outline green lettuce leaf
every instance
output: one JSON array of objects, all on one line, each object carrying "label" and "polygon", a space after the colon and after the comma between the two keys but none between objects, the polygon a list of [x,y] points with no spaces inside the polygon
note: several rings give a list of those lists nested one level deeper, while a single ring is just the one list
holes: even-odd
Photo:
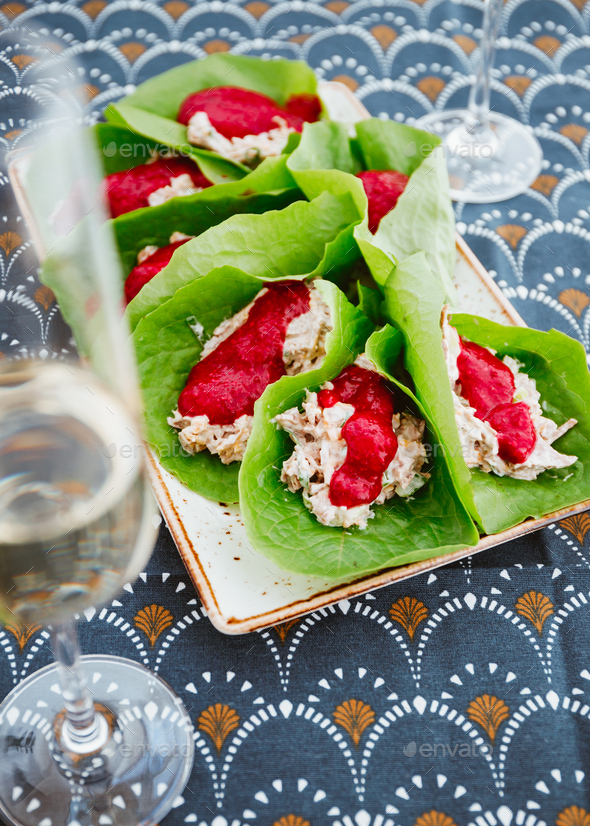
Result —
[{"label": "green lettuce leaf", "polygon": [[578,419],[578,424],[553,444],[558,452],[578,456],[578,462],[570,467],[545,471],[534,481],[523,481],[472,470],[472,484],[475,502],[482,526],[487,533],[495,533],[513,526],[530,517],[537,518],[556,510],[570,506],[590,498],[590,381],[585,352],[581,343],[554,329],[547,332],[500,325],[479,317],[462,314],[452,314],[451,321],[461,335],[482,345],[495,349],[500,357],[510,355],[524,364],[523,371],[535,380],[545,415],[560,425],[570,418]]},{"label": "green lettuce leaf", "polygon": [[[303,197],[286,167],[287,155],[267,159],[245,180],[208,188],[191,196],[173,199],[160,206],[145,208],[117,217],[114,229],[126,274],[134,266],[136,253],[148,244],[165,245],[175,228],[188,234],[197,235],[234,214],[245,213],[259,213],[282,208]],[[76,203],[70,179],[62,180],[52,174],[51,165],[60,146],[50,142],[39,148],[32,156],[24,181],[28,200],[45,247],[49,251],[57,244],[61,244],[63,236],[56,235],[50,218],[60,201]],[[171,151],[169,147],[136,134],[125,128],[109,123],[102,123],[83,131],[91,149],[97,146],[101,172],[107,175],[126,170],[146,162],[161,151],[165,154]]]},{"label": "green lettuce leaf", "polygon": [[367,199],[361,181],[353,177],[362,167],[354,155],[346,126],[341,123],[321,121],[314,124],[305,124],[299,144],[288,160],[287,166],[308,198],[314,198],[326,190],[336,193],[351,192],[359,209],[359,221],[363,216],[367,207]]},{"label": "green lettuce leaf", "polygon": [[[99,151],[100,157],[106,174],[126,170],[147,161],[156,154],[166,155],[175,151],[167,142],[154,140],[137,133],[126,127],[110,123],[100,123],[88,130],[94,135]],[[225,179],[220,181],[216,174],[209,178],[202,164],[193,157],[197,167],[215,184],[223,183],[225,188],[216,192],[223,191],[226,197],[285,189],[295,187],[295,182],[286,167],[288,152],[282,155],[267,158],[253,171],[249,172],[248,180],[243,180],[243,176],[226,183]],[[290,138],[290,145],[287,149],[293,150],[299,141],[299,135],[292,134]]]},{"label": "green lettuce leaf", "polygon": [[[38,234],[47,253],[57,244],[61,244],[80,207],[76,202],[76,192],[73,185],[75,179],[72,174],[55,174],[60,163],[66,164],[68,156],[63,154],[63,146],[69,135],[63,133],[37,146],[31,154],[22,182],[33,217],[34,229]],[[98,162],[95,166],[96,177],[128,169],[149,160],[158,149],[157,143],[135,134],[126,129],[110,124],[98,124],[76,135],[76,143],[80,142],[88,153],[92,152]],[[56,234],[55,215],[63,210],[67,213],[67,204],[72,204],[71,217],[63,222],[65,226],[57,230],[61,235]]]},{"label": "green lettuce leaf", "polygon": [[[357,139],[350,140],[345,124],[320,122],[305,125],[300,143],[286,164],[302,190],[311,199],[326,189],[335,193],[351,191],[360,213],[354,228],[354,236],[376,282],[383,287],[395,263],[419,251],[425,251],[430,265],[443,284],[448,296],[455,301],[453,276],[456,253],[455,248],[454,219],[444,156],[437,148],[441,140],[432,134],[393,122],[373,118],[356,124]],[[410,181],[395,207],[381,221],[377,231],[374,235],[368,230],[367,201],[361,181],[352,177],[361,169],[394,169],[410,176]]]},{"label": "green lettuce leaf", "polygon": [[94,135],[105,174],[110,174],[132,168],[137,165],[146,162],[163,150],[169,150],[168,146],[160,144],[158,142],[137,134],[127,128],[111,123],[99,123],[89,129],[90,133]]},{"label": "green lettuce leaf", "polygon": [[[171,234],[176,231],[197,236],[235,215],[259,214],[284,208],[303,197],[299,189],[293,188],[247,194],[231,194],[234,184],[221,187],[210,187],[197,194],[173,199],[159,206],[140,209],[118,217],[100,228],[98,232],[105,250],[111,242],[112,232],[121,263],[121,279],[125,279],[137,262],[137,253],[148,245],[164,246],[168,244]],[[88,351],[89,317],[88,308],[92,303],[92,297],[64,263],[84,243],[80,241],[86,231],[83,221],[65,237],[53,240],[51,249],[43,264],[40,276],[42,281],[53,290],[59,303],[61,311],[82,351]]]},{"label": "green lettuce leaf", "polygon": [[358,295],[359,301],[358,305],[361,310],[374,325],[375,327],[382,326],[385,320],[382,307],[383,303],[383,295],[380,290],[373,289],[363,284],[358,283]]},{"label": "green lettuce leaf", "polygon": [[281,463],[293,452],[293,441],[272,423],[273,416],[303,402],[306,388],[317,390],[324,382],[337,376],[363,349],[380,370],[405,393],[408,406],[413,407],[414,400],[411,394],[395,377],[396,364],[403,342],[402,336],[390,326],[376,332],[364,346],[371,326],[334,285],[324,282],[317,285],[331,308],[334,329],[327,342],[327,356],[320,368],[303,375],[283,378],[268,388],[256,404],[254,426],[239,477],[241,511],[249,538],[255,548],[284,569],[339,580],[435,556],[475,544],[479,538],[472,522],[456,494],[446,463],[440,452],[435,456],[430,481],[410,501],[395,497],[376,509],[366,530],[331,528],[321,525],[305,507],[301,494],[291,494],[280,480]]},{"label": "green lettuce leaf", "polygon": [[482,318],[465,314],[453,314],[451,321],[461,335],[479,344],[497,350],[499,356],[510,355],[524,364],[524,370],[536,381],[545,413],[559,425],[571,417],[578,419],[578,425],[553,444],[558,451],[579,456],[579,461],[570,468],[545,471],[534,481],[524,481],[468,469],[463,458],[454,415],[452,395],[442,348],[440,317],[444,296],[423,255],[415,255],[401,263],[392,273],[385,287],[385,304],[389,318],[402,332],[406,341],[405,364],[415,383],[417,397],[424,408],[444,449],[460,497],[485,533],[493,534],[518,524],[530,517],[536,518],[590,498],[590,381],[583,347],[568,336],[554,330],[547,332],[500,325]]},{"label": "green lettuce leaf", "polygon": [[381,170],[392,169],[411,176],[441,143],[441,139],[434,134],[392,121],[384,121],[378,118],[372,118],[356,123],[356,141],[362,157],[364,168]]},{"label": "green lettuce leaf", "polygon": [[[190,235],[198,236],[207,230],[222,223],[233,215],[259,214],[282,209],[304,197],[298,188],[272,188],[272,181],[269,175],[266,183],[259,179],[262,188],[269,184],[269,190],[258,190],[250,185],[248,194],[232,191],[238,186],[245,189],[241,183],[210,187],[194,195],[175,198],[157,207],[148,207],[125,214],[113,220],[113,228],[125,275],[136,265],[138,252],[148,245],[164,246],[168,244],[171,235],[175,230]],[[276,183],[282,183],[279,168]],[[247,180],[252,181],[256,172]]]},{"label": "green lettuce leaf", "polygon": [[207,178],[217,184],[222,184],[240,180],[246,176],[250,170],[243,164],[226,159],[214,152],[194,146],[187,142],[187,127],[177,122],[143,110],[130,105],[124,100],[107,108],[105,114],[111,123],[122,126],[162,144],[167,145],[185,156],[193,158]]},{"label": "green lettuce leaf", "polygon": [[338,272],[354,261],[354,251],[348,246],[350,240],[345,231],[358,214],[349,193],[338,198],[327,192],[311,202],[296,202],[280,211],[274,211],[259,215],[234,215],[222,224],[213,227],[176,250],[168,266],[154,277],[129,304],[127,310],[132,330],[141,319],[173,296],[177,289],[219,267],[230,266],[265,279],[282,278],[294,275],[319,275],[337,278]]},{"label": "green lettuce leaf", "polygon": [[161,74],[141,84],[133,94],[108,107],[105,113],[108,120],[127,127],[154,140],[166,144],[193,156],[206,176],[217,183],[240,179],[250,172],[248,167],[222,158],[215,153],[192,146],[186,140],[187,127],[175,121],[180,105],[189,94],[211,87],[227,85],[239,86],[267,95],[282,105],[293,94],[318,92],[313,70],[302,62],[283,60],[268,62],[257,58],[228,54],[215,54],[205,59],[189,62]]},{"label": "green lettuce leaf", "polygon": [[[190,489],[210,499],[231,502],[238,501],[238,476],[240,464],[223,465],[219,458],[205,450],[193,456],[182,451],[177,432],[167,424],[167,418],[177,406],[178,396],[184,387],[191,368],[199,359],[204,343],[223,320],[235,314],[252,300],[262,287],[265,279],[245,273],[233,267],[223,266],[180,288],[171,299],[140,321],[133,334],[145,411],[145,438],[159,456],[162,465]],[[201,341],[189,326],[196,320],[203,325],[204,333]]]},{"label": "green lettuce leaf", "polygon": [[[207,188],[194,195],[173,199],[159,206],[140,209],[114,219],[113,228],[125,276],[135,265],[138,252],[148,245],[164,246],[169,243],[169,238],[174,230],[196,236],[236,214],[262,213],[283,208],[302,197],[286,167],[287,155],[267,159],[244,180]],[[153,141],[124,128],[108,122],[92,127],[106,174],[126,170],[146,161],[162,150],[170,151],[168,146]]]}]

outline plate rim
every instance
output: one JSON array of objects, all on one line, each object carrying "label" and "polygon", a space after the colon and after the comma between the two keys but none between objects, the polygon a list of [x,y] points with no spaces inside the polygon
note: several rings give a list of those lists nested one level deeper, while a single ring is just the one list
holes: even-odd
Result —
[{"label": "plate rim", "polygon": [[162,513],[187,571],[198,592],[208,617],[217,630],[229,635],[238,635],[266,629],[283,622],[293,620],[340,602],[438,568],[536,531],[568,516],[574,516],[590,508],[590,499],[559,510],[538,519],[529,519],[512,528],[497,534],[483,536],[477,545],[421,561],[384,569],[376,573],[364,575],[347,583],[340,583],[316,594],[312,597],[301,599],[275,609],[243,619],[228,616],[220,610],[215,594],[198,554],[181,520],[163,479],[158,460],[148,446],[146,451],[148,460],[148,474]]}]

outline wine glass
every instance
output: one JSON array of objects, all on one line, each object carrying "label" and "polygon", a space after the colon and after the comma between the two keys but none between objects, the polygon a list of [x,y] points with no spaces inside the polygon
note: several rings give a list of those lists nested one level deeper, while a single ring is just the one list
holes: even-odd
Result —
[{"label": "wine glass", "polygon": [[542,150],[531,130],[515,119],[490,110],[490,83],[496,44],[504,0],[485,0],[483,30],[475,83],[471,88],[467,109],[454,109],[429,113],[417,121],[416,126],[442,136],[446,156],[452,199],[469,203],[491,203],[509,199],[523,193],[541,172]]},{"label": "wine glass", "polygon": [[[95,148],[75,122],[78,116],[60,82],[55,101],[48,82],[43,97],[48,128],[38,129],[35,151],[19,159],[17,167],[39,243],[47,253],[44,270],[51,278],[75,331],[79,351],[72,359],[6,358],[0,362],[0,616],[4,622],[29,627],[49,624],[56,663],[41,669],[19,684],[0,705],[0,820],[18,826],[147,826],[161,822],[186,784],[194,758],[193,726],[180,700],[163,681],[138,663],[115,656],[80,656],[73,624],[74,616],[105,603],[142,570],[151,553],[159,520],[147,479],[139,424],[140,408],[133,354],[123,316],[122,282],[112,235],[98,194],[101,175]],[[42,49],[39,40],[14,33],[19,49]],[[66,213],[73,224],[62,236],[55,217]]]}]

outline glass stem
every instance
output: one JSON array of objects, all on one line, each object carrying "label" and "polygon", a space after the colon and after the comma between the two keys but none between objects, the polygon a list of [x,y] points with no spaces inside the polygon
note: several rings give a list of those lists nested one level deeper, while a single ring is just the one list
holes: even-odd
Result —
[{"label": "glass stem", "polygon": [[480,44],[480,55],[476,73],[476,80],[470,91],[468,106],[469,111],[480,125],[486,126],[490,109],[490,93],[491,71],[494,64],[495,46],[500,24],[503,6],[503,0],[486,0],[484,9],[482,38]]},{"label": "glass stem", "polygon": [[80,654],[74,622],[67,621],[52,627],[52,646],[57,664],[57,668],[66,715],[65,723],[69,740],[79,746],[80,752],[84,752],[84,745],[88,744],[90,752],[98,735],[99,725],[90,693],[86,685],[80,662]]}]

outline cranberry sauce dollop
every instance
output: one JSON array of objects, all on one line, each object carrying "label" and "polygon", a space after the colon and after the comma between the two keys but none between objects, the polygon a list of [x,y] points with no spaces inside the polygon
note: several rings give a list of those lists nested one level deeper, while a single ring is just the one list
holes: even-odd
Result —
[{"label": "cranberry sauce dollop", "polygon": [[321,101],[316,95],[309,93],[299,93],[301,94],[292,95],[287,101],[284,108],[289,114],[301,118],[302,122],[316,123],[320,117],[322,109]]},{"label": "cranberry sauce dollop", "polygon": [[392,392],[387,382],[378,374],[355,365],[350,365],[332,383],[334,389],[323,389],[318,394],[318,402],[324,408],[332,406],[340,401],[354,406],[355,410],[342,429],[342,435],[347,445],[347,453],[344,463],[333,475],[330,483],[329,498],[333,506],[349,508],[373,502],[381,492],[383,474],[397,453],[398,442],[391,423],[394,410],[394,401]]},{"label": "cranberry sauce dollop", "polygon": [[187,158],[166,158],[159,156],[155,161],[141,164],[130,169],[110,174],[103,181],[103,190],[105,194],[110,208],[111,216],[115,218],[130,211],[149,206],[148,197],[151,193],[170,184],[170,179],[185,174],[189,174],[193,182],[194,187],[205,188],[212,185],[210,181],[203,176],[193,161]]},{"label": "cranberry sauce dollop", "polygon": [[525,462],[534,449],[536,441],[536,432],[531,417],[528,405],[524,402],[497,405],[488,416],[487,421],[498,432],[499,455],[505,461],[517,464]]},{"label": "cranberry sauce dollop", "polygon": [[[296,95],[291,97],[283,109],[271,98],[257,92],[237,87],[227,86],[201,90],[188,96],[180,106],[177,119],[181,123],[187,125],[193,115],[200,111],[207,113],[212,126],[221,134],[229,139],[235,137],[242,138],[248,135],[255,135],[275,129],[280,125],[273,119],[278,116],[285,120],[288,126],[301,133],[304,121],[313,122],[317,120],[321,111],[320,100],[314,95]],[[269,63],[269,71],[273,70]]]},{"label": "cranberry sauce dollop", "polygon": [[268,292],[256,299],[245,322],[191,370],[186,385],[179,398],[178,409],[183,416],[207,415],[211,424],[227,425],[235,422],[241,415],[253,415],[255,401],[261,396],[267,386],[285,375],[283,349],[288,325],[295,318],[309,311],[309,289],[302,281],[276,281],[265,283]]},{"label": "cranberry sauce dollop", "polygon": [[128,303],[138,294],[142,287],[146,284],[169,263],[175,250],[191,239],[187,238],[165,246],[157,250],[145,259],[142,263],[135,266],[127,277],[124,288],[126,303]]},{"label": "cranberry sauce dollop", "polygon": [[461,349],[457,362],[461,387],[461,394],[476,411],[478,418],[485,420],[489,413],[496,405],[510,403],[514,395],[515,389],[514,377],[510,369],[487,349],[475,343],[461,339]]},{"label": "cranberry sauce dollop", "polygon": [[477,417],[489,423],[498,434],[499,456],[505,461],[515,464],[524,463],[533,450],[536,442],[536,434],[528,405],[524,402],[512,403],[515,390],[514,377],[511,370],[499,359],[482,346],[461,338],[461,350],[457,360],[459,375],[458,381],[461,386],[461,394],[476,411]]},{"label": "cranberry sauce dollop", "polygon": [[377,231],[380,221],[389,211],[395,207],[408,182],[409,177],[402,173],[391,170],[379,171],[375,169],[357,173],[357,177],[361,179],[368,201],[369,230],[372,234]]}]

